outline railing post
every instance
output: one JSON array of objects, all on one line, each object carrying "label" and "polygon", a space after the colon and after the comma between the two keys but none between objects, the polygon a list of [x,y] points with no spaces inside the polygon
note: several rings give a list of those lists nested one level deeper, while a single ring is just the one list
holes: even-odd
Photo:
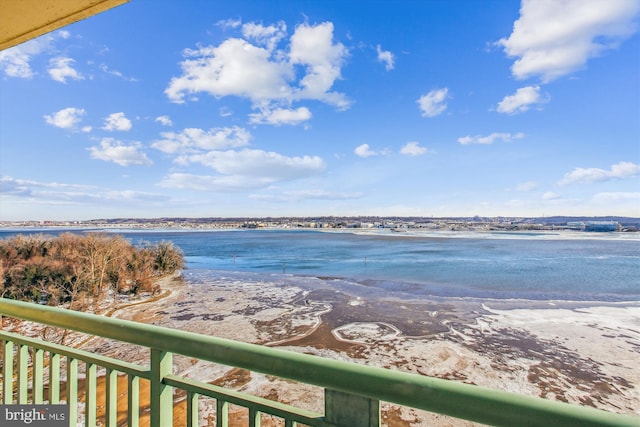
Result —
[{"label": "railing post", "polygon": [[217,398],[216,405],[216,427],[228,427],[229,415],[229,403],[221,400]]},{"label": "railing post", "polygon": [[173,423],[173,392],[172,387],[165,385],[163,382],[164,377],[171,374],[173,368],[172,353],[155,349],[151,349],[151,383],[150,416],[150,427],[171,427]]},{"label": "railing post", "polygon": [[32,355],[32,400],[34,404],[43,404],[44,400],[44,350],[36,348],[34,348]]},{"label": "railing post", "polygon": [[78,360],[67,356],[66,389],[66,401],[69,408],[69,425],[73,426],[77,424],[78,412]]},{"label": "railing post", "polygon": [[85,427],[92,427],[96,425],[97,403],[97,366],[92,363],[86,363],[85,374]]},{"label": "railing post", "polygon": [[28,404],[28,373],[29,351],[29,347],[26,345],[19,344],[17,351],[17,375],[18,387],[17,404]]},{"label": "railing post", "polygon": [[140,379],[138,376],[128,375],[128,412],[127,425],[130,427],[139,427],[139,415],[140,411],[139,398],[139,389]]},{"label": "railing post", "polygon": [[60,404],[60,364],[61,358],[60,354],[50,353],[49,358],[49,392],[48,394],[49,404]]},{"label": "railing post", "polygon": [[186,402],[187,408],[187,427],[197,427],[199,419],[198,408],[198,403],[199,393],[187,392],[187,398]]},{"label": "railing post", "polygon": [[5,405],[13,404],[13,388],[14,380],[13,382],[14,368],[14,343],[10,341],[3,341],[3,356],[4,360],[3,365],[3,396],[2,403]]},{"label": "railing post", "polygon": [[334,390],[325,389],[325,420],[339,427],[380,427],[380,401],[364,397],[352,395]]},{"label": "railing post", "polygon": [[105,386],[106,390],[105,403],[105,425],[108,427],[113,427],[117,426],[118,408],[118,372],[108,368],[105,375]]}]

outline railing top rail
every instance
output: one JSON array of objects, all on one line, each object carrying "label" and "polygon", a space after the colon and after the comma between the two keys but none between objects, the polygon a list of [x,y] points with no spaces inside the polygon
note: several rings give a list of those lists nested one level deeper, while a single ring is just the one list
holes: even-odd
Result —
[{"label": "railing top rail", "polygon": [[103,356],[83,350],[71,348],[66,346],[26,337],[12,332],[0,331],[0,340],[10,341],[18,344],[41,349],[49,352],[95,364],[107,368],[112,369],[146,379],[150,379],[151,377],[149,369],[135,364],[126,362]]},{"label": "railing top rail", "polygon": [[638,418],[598,410],[534,397],[519,395],[451,381],[339,361],[246,343],[238,342],[174,329],[29,303],[0,298],[0,314],[122,341],[203,360],[241,368],[344,392],[493,425],[583,425],[638,426]]}]

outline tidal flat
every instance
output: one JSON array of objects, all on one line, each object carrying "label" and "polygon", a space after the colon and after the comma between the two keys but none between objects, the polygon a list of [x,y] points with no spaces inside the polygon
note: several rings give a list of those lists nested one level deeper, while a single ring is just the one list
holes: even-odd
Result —
[{"label": "tidal flat", "polygon": [[[503,300],[437,297],[411,298],[387,297],[324,286],[331,281],[323,280],[319,286],[295,285],[295,280],[262,280],[252,273],[220,275],[215,281],[186,270],[183,278],[164,285],[169,291],[165,297],[148,303],[129,306],[113,313],[116,317],[325,357],[447,379],[512,392],[558,400],[636,416],[640,415],[640,320],[640,302],[590,302]],[[175,357],[175,372],[186,377],[229,387],[320,412],[324,409],[322,389],[234,368]],[[387,404],[382,405],[383,422],[390,426],[473,425],[468,422]],[[83,344],[83,348],[134,362],[142,362],[147,355],[132,350],[128,345],[92,339]],[[200,410],[203,425],[214,411],[215,403],[202,399]]]}]

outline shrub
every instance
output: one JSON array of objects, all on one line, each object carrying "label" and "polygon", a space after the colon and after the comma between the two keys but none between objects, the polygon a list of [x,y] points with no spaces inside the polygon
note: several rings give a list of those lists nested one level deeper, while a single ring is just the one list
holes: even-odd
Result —
[{"label": "shrub", "polygon": [[118,293],[135,293],[153,290],[154,280],[184,268],[183,253],[170,242],[162,242],[158,244],[137,248],[120,235],[101,233],[89,233],[81,235],[70,233],[64,233],[56,237],[40,235],[20,235],[4,240],[0,240],[0,296],[55,305],[66,303],[73,307],[80,301],[86,301],[87,297],[94,302],[104,297],[108,290],[112,290],[115,303]]}]

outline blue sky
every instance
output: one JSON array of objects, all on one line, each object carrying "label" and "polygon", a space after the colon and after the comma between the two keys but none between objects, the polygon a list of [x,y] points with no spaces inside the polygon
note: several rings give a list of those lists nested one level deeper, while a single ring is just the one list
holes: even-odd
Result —
[{"label": "blue sky", "polygon": [[67,220],[118,217],[319,216],[323,215],[474,216],[611,215],[640,216],[640,71],[639,0],[413,1],[281,1],[275,2],[134,0],[129,3],[0,53],[0,220]]}]

